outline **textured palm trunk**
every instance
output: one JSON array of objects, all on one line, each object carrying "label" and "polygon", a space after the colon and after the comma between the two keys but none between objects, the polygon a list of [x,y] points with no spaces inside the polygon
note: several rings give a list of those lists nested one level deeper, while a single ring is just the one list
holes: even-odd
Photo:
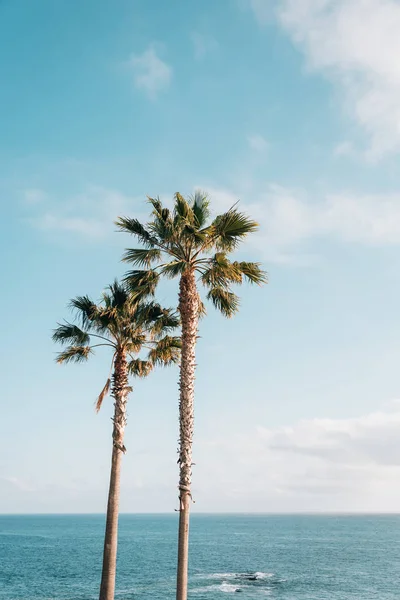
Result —
[{"label": "textured palm trunk", "polygon": [[121,459],[126,450],[123,442],[126,423],[126,409],[128,390],[128,378],[126,353],[122,350],[117,352],[113,376],[112,395],[115,399],[113,423],[113,449],[107,510],[102,573],[99,600],[114,600],[116,572],[118,526],[120,487]]},{"label": "textured palm trunk", "polygon": [[191,496],[192,450],[194,419],[195,354],[198,323],[198,294],[196,286],[195,273],[191,271],[187,271],[181,276],[179,296],[179,309],[181,317],[182,337],[180,376],[180,391],[179,414],[180,424],[179,457],[178,461],[180,470],[179,483],[179,523],[178,546],[177,582],[176,600],[187,600],[188,576],[189,529],[189,523]]}]

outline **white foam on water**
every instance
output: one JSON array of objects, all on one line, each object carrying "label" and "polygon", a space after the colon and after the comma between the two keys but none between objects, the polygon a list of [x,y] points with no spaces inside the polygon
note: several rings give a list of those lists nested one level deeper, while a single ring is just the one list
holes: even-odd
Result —
[{"label": "white foam on water", "polygon": [[223,582],[222,584],[215,584],[203,587],[196,588],[191,590],[191,592],[196,594],[201,593],[208,593],[217,591],[227,593],[235,593],[238,588],[238,586],[231,584],[227,582]]},{"label": "white foam on water", "polygon": [[220,591],[227,593],[235,593],[238,588],[236,585],[230,584],[226,582],[223,582],[219,587]]},{"label": "white foam on water", "polygon": [[246,579],[250,577],[253,577],[258,580],[270,578],[274,576],[274,573],[262,572],[244,572],[240,573],[236,572],[227,572],[223,573],[203,574],[197,574],[195,577],[198,579]]},{"label": "white foam on water", "polygon": [[237,573],[231,573],[227,572],[229,573],[216,573],[204,575],[200,576],[205,579],[232,579],[237,577]]}]

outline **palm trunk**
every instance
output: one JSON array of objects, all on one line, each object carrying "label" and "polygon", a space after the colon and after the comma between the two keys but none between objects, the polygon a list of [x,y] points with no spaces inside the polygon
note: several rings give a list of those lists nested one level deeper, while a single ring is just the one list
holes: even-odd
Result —
[{"label": "palm trunk", "polygon": [[179,458],[178,462],[180,471],[179,482],[179,523],[178,546],[177,582],[176,600],[187,600],[188,574],[189,524],[191,493],[192,458],[192,449],[194,418],[195,353],[198,323],[198,295],[194,271],[187,271],[181,276],[179,298],[179,309],[181,317],[182,335],[182,341],[180,375],[180,392],[179,413],[180,425]]},{"label": "palm trunk", "polygon": [[128,390],[128,378],[126,354],[124,350],[119,350],[116,355],[113,379],[112,395],[115,399],[113,423],[113,443],[112,460],[106,520],[102,574],[99,600],[114,600],[116,572],[118,526],[120,487],[121,459],[126,450],[123,442],[126,423],[126,409]]}]

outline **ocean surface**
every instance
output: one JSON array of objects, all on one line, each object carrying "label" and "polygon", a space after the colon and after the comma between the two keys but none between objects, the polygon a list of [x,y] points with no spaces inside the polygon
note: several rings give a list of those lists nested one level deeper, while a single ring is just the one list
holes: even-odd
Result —
[{"label": "ocean surface", "polygon": [[[217,600],[229,594],[239,594],[241,599],[321,600],[400,600],[400,516],[288,516],[264,515],[194,515],[191,523],[190,588],[189,597],[194,600]],[[49,516],[0,516],[0,600],[92,600],[98,597],[104,525],[104,517],[97,515]],[[123,600],[168,600],[174,598],[176,555],[177,515],[121,515],[120,520],[119,555],[116,598]]]}]

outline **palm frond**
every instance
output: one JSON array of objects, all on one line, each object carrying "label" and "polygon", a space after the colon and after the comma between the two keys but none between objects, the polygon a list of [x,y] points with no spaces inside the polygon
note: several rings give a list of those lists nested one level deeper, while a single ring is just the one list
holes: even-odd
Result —
[{"label": "palm frond", "polygon": [[179,326],[180,322],[179,315],[171,310],[164,310],[162,315],[151,324],[149,330],[150,335],[154,338],[158,338],[159,336],[164,335],[173,331]]},{"label": "palm frond", "polygon": [[167,335],[157,342],[156,346],[151,350],[149,351],[148,358],[151,363],[155,366],[167,366],[179,362],[181,347],[182,346],[180,337],[172,337]]},{"label": "palm frond", "polygon": [[179,326],[180,320],[176,312],[171,309],[164,308],[159,304],[155,302],[141,302],[138,306],[135,315],[135,321],[143,327],[148,330],[152,338],[157,335],[171,331]]},{"label": "palm frond", "polygon": [[80,318],[83,327],[90,327],[95,319],[97,311],[97,306],[90,297],[86,296],[77,296],[76,298],[71,300],[69,304],[69,307],[77,312],[78,316]]},{"label": "palm frond", "polygon": [[230,318],[238,311],[239,307],[239,298],[232,292],[222,287],[215,286],[209,291],[207,295],[207,299],[211,301],[214,305],[225,317]]},{"label": "palm frond", "polygon": [[129,353],[138,353],[141,349],[147,338],[146,334],[140,333],[136,331],[137,327],[136,323],[132,322],[130,326],[125,329],[126,347]]},{"label": "palm frond", "polygon": [[123,256],[122,261],[140,267],[145,267],[149,268],[154,263],[160,260],[162,255],[161,251],[156,248],[151,248],[147,249],[127,249]]},{"label": "palm frond", "polygon": [[108,286],[110,301],[110,307],[118,309],[124,309],[128,300],[129,294],[127,287],[123,284],[117,280],[114,280],[114,282]]},{"label": "palm frond", "polygon": [[175,227],[182,226],[194,226],[194,215],[192,207],[189,203],[181,194],[177,192],[174,197],[174,223]]},{"label": "palm frond", "polygon": [[258,230],[258,223],[253,220],[245,214],[240,212],[233,207],[225,213],[216,217],[210,227],[210,236],[217,250],[226,251],[233,251],[243,239],[249,234]]},{"label": "palm frond", "polygon": [[59,364],[73,362],[79,363],[81,362],[85,362],[93,352],[90,346],[70,346],[56,356],[56,362]]},{"label": "palm frond", "polygon": [[197,229],[201,228],[205,226],[210,215],[210,200],[207,194],[199,190],[197,190],[194,195],[190,197],[191,204],[194,216],[194,224]]},{"label": "palm frond", "polygon": [[143,378],[149,375],[153,368],[153,366],[151,362],[139,359],[132,359],[128,364],[128,372],[130,375]]},{"label": "palm frond", "polygon": [[261,263],[249,262],[236,262],[232,263],[235,267],[239,269],[242,274],[250,283],[254,283],[260,285],[268,282],[268,277],[266,272],[261,269]]},{"label": "palm frond", "polygon": [[151,233],[159,239],[161,243],[166,244],[171,244],[175,241],[177,233],[177,229],[171,217],[169,209],[163,209],[160,216],[155,216],[152,222],[148,226]]},{"label": "palm frond", "polygon": [[208,265],[203,272],[201,278],[202,283],[206,286],[211,287],[217,286],[223,288],[228,288],[231,283],[242,284],[242,273],[236,262],[232,263],[228,258],[225,253],[220,252],[215,254],[213,258],[208,261]]},{"label": "palm frond", "polygon": [[159,275],[153,268],[148,270],[133,270],[128,272],[125,276],[124,280],[130,290],[134,293],[138,291],[138,290],[150,296],[154,295],[159,279]]},{"label": "palm frond", "polygon": [[162,214],[163,208],[162,203],[158,197],[156,198],[151,198],[150,196],[146,196],[149,203],[153,206],[153,214],[157,216],[161,216]]},{"label": "palm frond", "polygon": [[96,412],[98,413],[102,405],[102,402],[109,392],[111,383],[111,379],[109,378],[108,378],[102,390],[97,399],[95,407]]},{"label": "palm frond", "polygon": [[129,233],[135,236],[138,240],[141,243],[147,248],[152,248],[157,245],[157,240],[137,219],[125,217],[119,217],[115,223],[117,226],[119,231]]},{"label": "palm frond", "polygon": [[206,316],[207,312],[205,304],[202,301],[200,297],[200,295],[198,295],[198,315],[199,319],[201,319]]},{"label": "palm frond", "polygon": [[165,275],[167,278],[172,279],[180,275],[184,272],[187,267],[187,263],[183,261],[172,261],[164,266],[160,270],[160,275]]},{"label": "palm frond", "polygon": [[77,326],[73,324],[67,322],[64,324],[60,324],[54,331],[52,338],[53,342],[64,344],[79,345],[87,345],[90,341],[90,335],[86,332],[81,329]]}]

